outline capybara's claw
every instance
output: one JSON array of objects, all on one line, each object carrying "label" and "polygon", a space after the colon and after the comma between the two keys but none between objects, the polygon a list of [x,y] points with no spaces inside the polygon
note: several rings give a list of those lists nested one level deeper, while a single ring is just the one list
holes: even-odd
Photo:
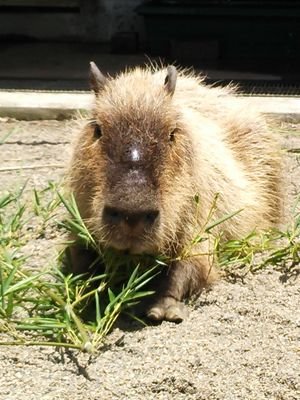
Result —
[{"label": "capybara's claw", "polygon": [[148,318],[154,321],[160,321],[165,320],[178,323],[183,321],[187,317],[188,313],[186,308],[183,303],[178,301],[171,297],[163,297],[157,302],[152,306],[148,309],[147,316]]}]

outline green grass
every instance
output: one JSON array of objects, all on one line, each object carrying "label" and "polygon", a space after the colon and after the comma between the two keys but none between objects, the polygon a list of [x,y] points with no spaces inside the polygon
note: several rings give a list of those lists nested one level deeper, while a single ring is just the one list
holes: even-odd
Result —
[{"label": "green grass", "polygon": [[17,130],[16,128],[14,129],[8,130],[8,132],[2,136],[0,136],[0,145],[4,144],[10,136],[14,134]]},{"label": "green grass", "polygon": [[[153,262],[153,267],[144,272],[138,265],[126,264],[127,278],[120,283],[121,273],[116,273],[121,266],[109,254],[105,255],[107,264],[104,274],[96,276],[76,276],[62,273],[62,259],[66,260],[62,253],[49,265],[40,269],[30,268],[31,255],[26,256],[26,247],[34,239],[43,238],[48,229],[55,229],[76,232],[86,244],[96,247],[79,214],[73,197],[67,202],[52,183],[43,191],[33,190],[33,202],[21,202],[22,193],[1,195],[0,204],[0,331],[6,333],[7,339],[2,341],[1,345],[44,345],[68,347],[94,352],[103,344],[103,340],[120,314],[127,311],[142,298],[152,293],[142,289],[157,272],[157,263]],[[59,224],[57,220],[61,215],[61,206],[66,208],[70,215],[66,221]],[[28,235],[28,227],[35,226],[35,231]],[[86,314],[90,307],[96,311],[90,315]]]},{"label": "green grass", "polygon": [[[0,345],[43,345],[73,348],[89,352],[95,352],[102,346],[105,338],[122,312],[134,318],[132,307],[145,297],[153,293],[145,289],[146,285],[160,270],[163,259],[152,260],[149,268],[145,270],[139,265],[137,260],[129,257],[120,259],[116,254],[107,252],[103,254],[88,231],[80,215],[73,197],[66,199],[54,183],[50,183],[44,190],[33,190],[30,197],[23,189],[16,193],[3,193],[0,197],[0,330],[2,339]],[[275,230],[258,234],[254,232],[243,238],[221,244],[220,238],[214,238],[213,257],[218,260],[220,267],[228,279],[236,279],[250,272],[254,273],[269,266],[279,269],[287,276],[299,273],[299,256],[300,214],[297,203],[293,211],[293,222],[283,231]],[[32,245],[56,235],[64,236],[69,232],[75,233],[84,244],[98,252],[105,265],[105,269],[101,275],[86,275],[74,276],[68,272],[68,252],[58,252],[57,257],[43,258],[44,246],[36,254],[31,250]],[[189,256],[194,245],[202,241],[211,239],[211,230],[236,213],[214,221],[214,211],[218,200],[217,195],[204,225],[197,233],[194,239],[181,255],[182,259]],[[46,244],[54,249],[59,247],[53,241]],[[35,266],[34,258],[39,260],[39,268]],[[62,215],[69,215],[64,221]],[[63,259],[65,269],[61,267]],[[199,203],[197,196],[194,200]]]},{"label": "green grass", "polygon": [[300,264],[300,195],[296,200],[291,215],[291,222],[283,229],[275,228],[271,230],[263,232],[252,232],[243,238],[228,241],[224,243],[219,242],[217,247],[219,267],[224,270],[228,279],[236,280],[243,277],[249,273],[254,273],[262,270],[268,267],[274,268],[282,273],[281,280],[286,280],[293,276],[297,276],[300,272],[299,266]]}]

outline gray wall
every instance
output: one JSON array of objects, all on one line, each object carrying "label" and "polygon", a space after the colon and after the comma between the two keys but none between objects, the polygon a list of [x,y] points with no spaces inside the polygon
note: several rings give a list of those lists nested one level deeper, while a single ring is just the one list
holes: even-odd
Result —
[{"label": "gray wall", "polygon": [[143,0],[82,0],[82,9],[85,16],[84,26],[85,34],[89,39],[94,40],[106,41],[110,40],[113,35],[118,32],[137,32],[141,35],[143,35],[143,28],[142,19],[133,11],[139,4],[143,3]]},{"label": "gray wall", "polygon": [[[51,4],[51,1],[43,0],[40,4],[40,0],[0,0],[0,5],[7,5],[14,6],[16,11],[12,12],[1,10],[0,17],[0,35],[21,35],[28,36],[40,39],[84,40],[105,42],[110,40],[115,33],[120,32],[137,32],[143,36],[143,28],[142,19],[136,15],[134,11],[135,7],[143,2],[143,0],[64,0],[61,6],[57,0]],[[42,8],[38,12],[31,6],[35,5],[42,6],[53,6],[57,7],[56,12],[48,12]],[[27,13],[22,13],[17,7],[21,4],[27,8]],[[67,12],[60,12],[59,6],[70,7]],[[76,3],[80,7],[80,11],[73,8]]]}]

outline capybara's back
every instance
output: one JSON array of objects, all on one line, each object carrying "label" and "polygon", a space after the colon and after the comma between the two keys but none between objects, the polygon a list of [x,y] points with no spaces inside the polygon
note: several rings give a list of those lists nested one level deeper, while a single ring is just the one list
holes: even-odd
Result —
[{"label": "capybara's back", "polygon": [[[281,204],[279,189],[280,165],[280,151],[276,138],[268,129],[263,117],[236,96],[232,88],[219,89],[204,86],[202,78],[190,73],[178,72],[172,65],[165,69],[137,68],[119,75],[115,79],[104,77],[95,64],[91,62],[91,84],[96,96],[93,117],[79,136],[74,152],[70,173],[70,183],[83,218],[101,249],[112,248],[116,251],[137,254],[164,254],[171,261],[156,289],[156,299],[147,311],[148,317],[158,320],[165,319],[177,321],[183,319],[184,311],[181,300],[198,291],[213,280],[216,275],[209,256],[209,241],[200,241],[191,248],[192,241],[204,228],[213,208],[213,220],[235,214],[214,229],[222,233],[223,239],[238,238],[253,230],[266,229],[279,220]],[[86,268],[85,261],[87,251],[75,246],[73,250],[74,271],[82,271]]]}]

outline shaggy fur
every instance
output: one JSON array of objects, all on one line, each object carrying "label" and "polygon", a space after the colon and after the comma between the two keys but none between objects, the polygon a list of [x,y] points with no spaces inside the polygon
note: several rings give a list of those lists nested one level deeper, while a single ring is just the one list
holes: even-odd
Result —
[{"label": "shaggy fur", "polygon": [[[193,247],[192,252],[195,256],[182,259],[181,255],[206,221],[216,194],[219,196],[214,214],[214,220],[239,210],[243,210],[214,230],[221,230],[223,239],[240,237],[255,229],[265,229],[277,222],[280,216],[281,205],[279,188],[280,172],[280,154],[276,138],[269,130],[263,117],[252,108],[241,103],[231,87],[221,89],[204,86],[202,77],[183,71],[179,71],[174,94],[163,84],[168,73],[166,69],[147,68],[139,68],[120,74],[114,79],[108,78],[97,87],[96,76],[92,80],[96,96],[93,118],[82,131],[75,146],[70,172],[70,186],[76,198],[80,212],[101,248],[111,247],[133,253],[165,254],[171,261],[169,269],[157,287],[157,298],[148,311],[148,317],[158,320],[165,319],[179,321],[185,316],[180,301],[214,280],[216,275],[209,256],[209,242],[204,242]],[[106,206],[129,211],[158,210],[160,218],[150,227],[129,227],[122,223],[115,227],[103,223],[103,211]],[[74,259],[74,272],[87,268],[83,261],[76,262],[80,249],[76,248]],[[136,151],[139,156],[138,162],[132,159],[132,151]],[[101,128],[101,138],[95,137],[96,127]],[[199,205],[194,202],[195,195],[199,195]]]}]

